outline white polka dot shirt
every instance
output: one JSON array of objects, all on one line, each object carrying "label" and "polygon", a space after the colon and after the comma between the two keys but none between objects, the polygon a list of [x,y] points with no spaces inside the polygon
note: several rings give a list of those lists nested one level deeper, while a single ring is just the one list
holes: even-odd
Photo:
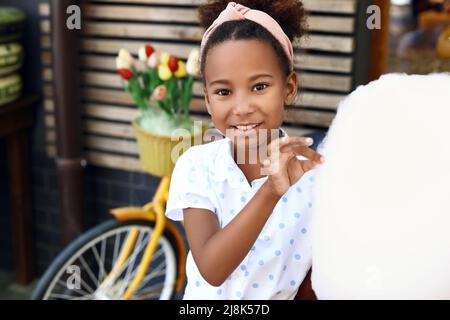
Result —
[{"label": "white polka dot shirt", "polygon": [[[188,282],[183,299],[293,299],[299,287],[311,266],[311,239],[310,235],[311,215],[313,207],[312,188],[316,169],[308,172],[287,191],[277,204],[256,241],[245,258],[220,287],[211,286],[202,277],[193,259],[191,252],[188,253],[186,270]],[[231,139],[225,138],[210,143],[191,147],[178,159],[172,175],[168,202],[166,208],[166,217],[175,220],[183,220],[183,208],[201,208],[208,209],[216,215],[221,228],[225,227],[240,211],[255,194],[268,176],[253,180],[250,184],[232,157]]]}]

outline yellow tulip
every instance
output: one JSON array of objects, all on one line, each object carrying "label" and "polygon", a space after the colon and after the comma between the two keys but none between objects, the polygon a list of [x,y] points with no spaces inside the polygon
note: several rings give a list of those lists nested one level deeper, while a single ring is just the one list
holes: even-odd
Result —
[{"label": "yellow tulip", "polygon": [[160,58],[161,64],[166,65],[168,65],[168,63],[170,56],[168,52],[162,52]]},{"label": "yellow tulip", "polygon": [[128,50],[121,48],[123,49],[120,49],[118,54],[119,58],[127,60],[134,60],[134,59],[131,54],[130,54]]},{"label": "yellow tulip", "polygon": [[131,65],[128,60],[122,59],[124,58],[117,57],[116,60],[116,68],[117,70],[122,69],[131,69]]},{"label": "yellow tulip", "polygon": [[158,72],[159,78],[164,81],[171,79],[172,73],[168,67],[167,65],[162,64],[158,66]]},{"label": "yellow tulip", "polygon": [[178,68],[176,72],[175,71],[175,76],[179,78],[187,76],[185,63],[179,60],[178,63]]},{"label": "yellow tulip", "polygon": [[116,66],[118,69],[122,68],[131,69],[134,63],[134,59],[129,52],[125,49],[120,49],[118,56],[116,59]]}]

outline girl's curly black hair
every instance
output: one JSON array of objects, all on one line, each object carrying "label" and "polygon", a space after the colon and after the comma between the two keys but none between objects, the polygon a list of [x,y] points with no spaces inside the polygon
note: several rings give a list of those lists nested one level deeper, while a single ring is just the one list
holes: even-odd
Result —
[{"label": "girl's curly black hair", "polygon": [[[289,65],[289,61],[281,45],[270,32],[258,24],[250,20],[241,20],[237,21],[228,21],[219,26],[210,37],[202,53],[200,71],[204,82],[204,73],[207,54],[210,49],[219,44],[231,39],[235,40],[242,39],[259,39],[273,46],[277,55],[284,74],[288,76],[290,72]],[[306,24],[305,11],[302,2],[298,0],[242,0],[236,2],[252,9],[263,11],[268,14],[277,21],[289,39],[293,42],[296,38],[300,38],[305,35],[307,29]],[[206,4],[202,5],[198,8],[198,14],[201,26],[207,29],[224,9],[230,1],[226,0],[209,0]]]}]

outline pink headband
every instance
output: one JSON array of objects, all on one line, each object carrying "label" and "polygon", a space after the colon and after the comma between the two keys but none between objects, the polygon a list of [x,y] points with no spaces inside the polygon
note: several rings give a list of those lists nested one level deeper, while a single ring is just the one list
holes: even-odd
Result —
[{"label": "pink headband", "polygon": [[201,52],[202,52],[210,36],[218,26],[227,21],[240,20],[251,20],[259,24],[267,30],[278,40],[289,59],[290,66],[290,70],[293,71],[293,48],[291,42],[280,26],[271,16],[264,12],[259,10],[254,10],[234,2],[229,2],[227,6],[212,24],[204,33],[201,44]]}]

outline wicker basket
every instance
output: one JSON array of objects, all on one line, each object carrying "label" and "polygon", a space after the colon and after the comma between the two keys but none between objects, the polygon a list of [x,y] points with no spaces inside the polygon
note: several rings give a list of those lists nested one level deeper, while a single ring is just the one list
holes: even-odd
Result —
[{"label": "wicker basket", "polygon": [[[171,153],[173,148],[181,142],[177,141],[171,141],[171,136],[165,136],[155,135],[142,129],[139,125],[136,118],[132,123],[135,130],[138,144],[141,165],[143,170],[151,174],[152,175],[162,177],[171,175],[175,165],[171,158]],[[191,146],[199,141],[203,142],[202,136],[207,127],[202,127],[202,133],[195,136],[191,136]]]}]

